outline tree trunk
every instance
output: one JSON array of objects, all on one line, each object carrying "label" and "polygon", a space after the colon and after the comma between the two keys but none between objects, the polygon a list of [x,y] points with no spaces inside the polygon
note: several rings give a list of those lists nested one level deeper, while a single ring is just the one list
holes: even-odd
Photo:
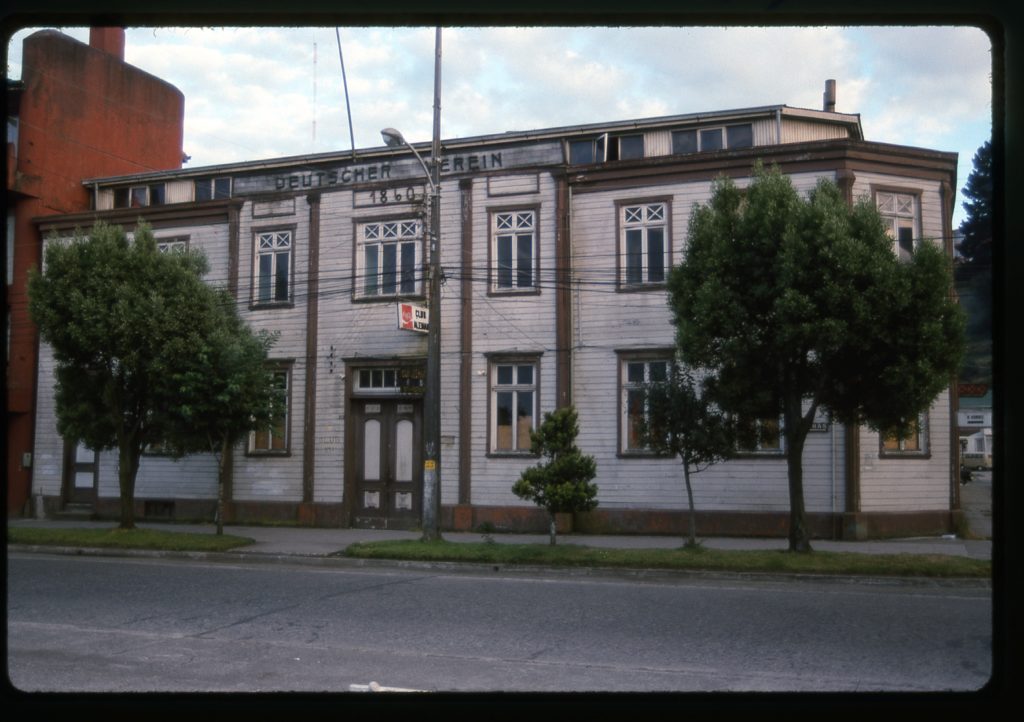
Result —
[{"label": "tree trunk", "polygon": [[221,453],[218,462],[218,494],[216,514],[216,535],[223,535],[224,500],[225,492],[225,468],[230,448],[228,439],[226,435],[222,441]]},{"label": "tree trunk", "polygon": [[554,513],[549,513],[549,546],[556,546],[556,517]]},{"label": "tree trunk", "polygon": [[794,400],[787,400],[784,417],[788,481],[790,501],[789,550],[799,552],[811,552],[810,535],[807,525],[802,479],[802,457],[807,432],[804,428],[801,411],[802,399],[798,398]]},{"label": "tree trunk", "polygon": [[127,530],[135,529],[134,514],[134,490],[141,452],[139,442],[133,437],[127,437],[123,434],[118,438],[119,455],[120,524],[119,528]]},{"label": "tree trunk", "polygon": [[696,524],[695,509],[692,490],[689,465],[685,461],[683,464],[685,487],[687,492],[689,508],[689,540],[687,546],[696,547]]}]

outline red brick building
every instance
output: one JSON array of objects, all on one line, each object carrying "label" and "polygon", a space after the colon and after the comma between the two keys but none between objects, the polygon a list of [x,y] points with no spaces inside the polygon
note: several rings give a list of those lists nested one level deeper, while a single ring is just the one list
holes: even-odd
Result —
[{"label": "red brick building", "polygon": [[91,195],[81,182],[86,178],[182,168],[184,96],[176,87],[124,62],[125,34],[124,28],[92,28],[88,45],[52,29],[39,31],[24,39],[21,82],[7,82],[8,124],[6,160],[7,215],[5,232],[7,327],[6,389],[7,423],[6,449],[7,513],[15,517],[29,511],[34,438],[33,434],[36,390],[37,332],[29,317],[26,284],[29,269],[40,264],[42,243],[32,218],[90,209]]}]

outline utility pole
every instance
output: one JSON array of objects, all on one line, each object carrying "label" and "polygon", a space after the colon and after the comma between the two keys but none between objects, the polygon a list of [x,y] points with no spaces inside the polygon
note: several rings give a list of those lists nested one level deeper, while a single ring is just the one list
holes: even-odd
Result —
[{"label": "utility pole", "polygon": [[427,345],[427,373],[424,404],[424,477],[422,519],[424,541],[441,539],[439,522],[441,479],[440,471],[441,381],[440,361],[441,315],[440,292],[441,288],[440,243],[440,89],[441,75],[441,27],[437,26],[435,38],[433,132],[431,162],[432,193],[430,207],[429,258],[429,321]]},{"label": "utility pole", "polygon": [[385,144],[391,147],[407,146],[420,164],[431,187],[429,208],[428,251],[428,280],[427,284],[429,321],[427,339],[426,381],[424,393],[424,415],[422,427],[423,454],[422,541],[440,540],[440,472],[441,386],[440,353],[441,331],[440,200],[440,89],[441,67],[441,27],[436,27],[432,154],[429,168],[414,146],[407,141],[399,130],[390,127],[382,129],[381,134]]}]

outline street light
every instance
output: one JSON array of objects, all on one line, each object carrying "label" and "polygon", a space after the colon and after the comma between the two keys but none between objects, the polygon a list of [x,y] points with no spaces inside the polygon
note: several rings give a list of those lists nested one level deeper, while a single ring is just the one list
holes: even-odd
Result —
[{"label": "street light", "polygon": [[428,299],[429,319],[427,346],[427,368],[424,398],[423,447],[424,465],[422,509],[423,541],[441,539],[439,524],[440,508],[440,394],[441,390],[440,351],[441,316],[440,309],[440,224],[439,208],[440,192],[440,104],[441,27],[436,30],[432,157],[430,169],[413,146],[395,128],[385,128],[380,132],[387,147],[408,147],[416,157],[423,169],[431,188],[429,246],[429,267]]},{"label": "street light", "polygon": [[388,127],[381,130],[381,134],[386,146],[394,148],[404,146],[411,150],[423,169],[428,181],[431,185],[431,190],[433,194],[438,194],[439,190],[435,183],[431,172],[422,157],[397,129]]}]

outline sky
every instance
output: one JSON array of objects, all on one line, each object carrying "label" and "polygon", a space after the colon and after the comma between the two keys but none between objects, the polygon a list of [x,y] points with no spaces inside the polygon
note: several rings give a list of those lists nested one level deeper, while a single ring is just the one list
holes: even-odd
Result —
[{"label": "sky", "polygon": [[[442,30],[441,135],[444,139],[581,124],[772,105],[821,109],[826,79],[837,81],[837,112],[859,114],[866,140],[958,153],[958,196],[954,211],[954,228],[964,219],[962,191],[978,148],[992,137],[992,62],[990,38],[979,28],[967,26],[863,27],[736,27],[447,27]],[[381,147],[380,128],[397,127],[410,142],[429,141],[432,135],[435,37],[434,27],[207,27],[128,27],[126,35],[125,61],[175,85],[185,96],[184,152],[191,157],[185,168],[352,149],[346,103],[345,80],[356,148]],[[15,32],[8,48],[7,77],[20,78],[21,40],[39,27]],[[58,28],[78,40],[88,43],[88,28]]]}]

